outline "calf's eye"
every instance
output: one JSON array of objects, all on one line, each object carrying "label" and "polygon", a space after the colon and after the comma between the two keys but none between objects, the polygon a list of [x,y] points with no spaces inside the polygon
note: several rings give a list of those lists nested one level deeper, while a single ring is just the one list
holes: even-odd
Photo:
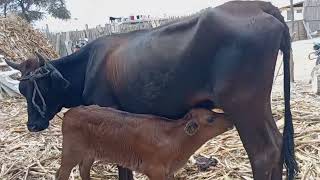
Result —
[{"label": "calf's eye", "polygon": [[207,122],[210,123],[211,123],[215,120],[214,119],[213,117],[209,117],[208,119],[207,117]]}]

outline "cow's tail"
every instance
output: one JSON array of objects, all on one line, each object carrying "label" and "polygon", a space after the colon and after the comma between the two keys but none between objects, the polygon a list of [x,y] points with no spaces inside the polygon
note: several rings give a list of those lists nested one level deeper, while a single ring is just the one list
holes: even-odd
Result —
[{"label": "cow's tail", "polygon": [[298,167],[297,163],[295,159],[294,146],[295,148],[294,139],[294,131],[291,111],[290,108],[290,67],[291,45],[291,39],[289,29],[282,16],[278,8],[274,6],[270,3],[261,2],[262,7],[263,11],[273,16],[279,20],[283,25],[283,33],[280,48],[283,54],[284,81],[284,90],[285,112],[285,123],[283,133],[283,138],[282,155],[287,171],[287,176],[289,180],[292,180],[298,171]]},{"label": "cow's tail", "polygon": [[297,163],[295,159],[294,148],[295,147],[294,140],[294,131],[292,119],[292,116],[290,108],[290,70],[291,40],[289,32],[289,30],[286,24],[285,23],[285,28],[282,40],[280,49],[283,53],[283,57],[284,79],[284,90],[285,112],[285,123],[283,133],[283,142],[282,153],[284,158],[284,162],[286,166],[287,170],[287,175],[289,180],[292,180],[297,172],[298,171],[298,167]]}]

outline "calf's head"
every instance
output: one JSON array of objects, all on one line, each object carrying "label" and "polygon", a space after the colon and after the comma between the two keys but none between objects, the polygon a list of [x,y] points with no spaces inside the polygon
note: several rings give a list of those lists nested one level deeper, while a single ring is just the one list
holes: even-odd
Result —
[{"label": "calf's head", "polygon": [[205,109],[200,108],[196,108],[191,110],[186,114],[184,118],[187,122],[185,126],[185,133],[191,136],[195,135],[200,130],[202,134],[205,133],[207,137],[208,136],[210,137],[214,137],[223,133],[227,131],[233,127],[233,125],[230,121],[226,119],[224,114],[222,113],[218,113]]},{"label": "calf's head", "polygon": [[69,83],[61,74],[50,62],[46,62],[44,58],[40,54],[36,53],[37,57],[36,59],[29,59],[19,64],[10,61],[6,61],[8,65],[15,69],[20,71],[21,73],[19,88],[20,93],[25,97],[27,102],[28,118],[27,126],[29,131],[33,132],[37,132],[46,129],[49,125],[49,121],[53,118],[55,114],[61,110],[62,106],[61,101],[63,92],[69,87]]}]

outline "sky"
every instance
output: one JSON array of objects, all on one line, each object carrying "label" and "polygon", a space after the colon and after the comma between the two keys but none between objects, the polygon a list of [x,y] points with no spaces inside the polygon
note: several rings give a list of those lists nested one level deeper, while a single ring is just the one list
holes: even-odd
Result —
[{"label": "sky", "polygon": [[[43,29],[47,23],[51,32],[57,32],[75,30],[81,30],[85,28],[85,24],[88,24],[89,28],[95,27],[100,24],[103,25],[109,21],[109,16],[122,17],[127,17],[131,15],[150,15],[154,17],[163,17],[164,15],[171,16],[178,16],[191,14],[207,7],[215,7],[229,0],[66,0],[66,5],[71,13],[71,20],[59,20],[51,17],[47,17],[41,21],[35,23],[35,28]],[[278,7],[289,4],[290,0],[268,0]],[[295,2],[300,0],[294,0]]]}]

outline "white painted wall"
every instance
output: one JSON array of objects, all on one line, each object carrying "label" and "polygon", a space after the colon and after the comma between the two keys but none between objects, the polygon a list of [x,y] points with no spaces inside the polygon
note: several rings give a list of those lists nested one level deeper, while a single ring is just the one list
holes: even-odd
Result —
[{"label": "white painted wall", "polygon": [[[303,13],[302,9],[304,8],[300,7],[297,7],[295,8],[294,9],[294,20],[302,20],[303,18]],[[290,11],[290,8],[287,9],[285,9],[281,11],[281,13],[284,17],[286,22],[287,21],[291,21],[287,19],[287,12]],[[296,12],[298,11],[300,10],[300,12]]]}]

